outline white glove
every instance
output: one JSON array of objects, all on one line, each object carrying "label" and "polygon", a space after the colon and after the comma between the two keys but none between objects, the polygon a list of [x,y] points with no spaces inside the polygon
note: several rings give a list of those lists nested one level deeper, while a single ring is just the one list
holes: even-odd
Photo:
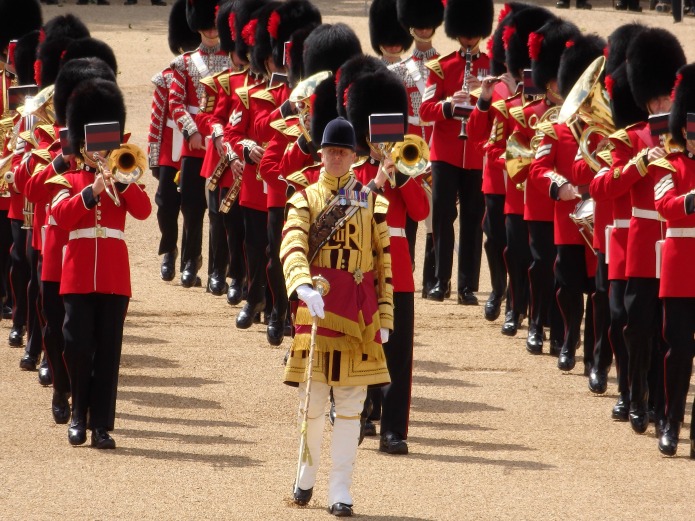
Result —
[{"label": "white glove", "polygon": [[387,343],[389,339],[389,329],[387,328],[380,328],[380,333],[381,339],[383,344]]},{"label": "white glove", "polygon": [[316,317],[317,316],[322,319],[325,318],[324,307],[324,302],[322,296],[308,284],[303,284],[296,289],[297,295],[306,305],[312,317]]}]

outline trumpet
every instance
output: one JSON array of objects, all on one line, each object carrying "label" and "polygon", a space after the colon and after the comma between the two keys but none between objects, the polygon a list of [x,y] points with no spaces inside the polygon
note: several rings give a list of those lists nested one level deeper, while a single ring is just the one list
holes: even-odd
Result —
[{"label": "trumpet", "polygon": [[120,206],[121,204],[115,184],[116,182],[128,185],[137,182],[143,174],[147,165],[147,159],[141,148],[131,144],[124,144],[119,148],[112,151],[104,168],[104,159],[100,157],[97,153],[93,154],[92,158],[97,165],[100,172],[103,176],[105,169],[112,175],[108,179],[104,179],[105,183],[105,192],[112,200],[116,206]]},{"label": "trumpet", "polygon": [[[379,145],[380,153],[382,158],[390,157],[394,163],[396,170],[405,175],[411,177],[416,177],[424,173],[427,169],[429,161],[429,148],[426,142],[419,136],[412,134],[404,135],[404,141],[390,144],[383,143]],[[393,189],[396,185],[395,178],[387,173],[388,180]]]}]

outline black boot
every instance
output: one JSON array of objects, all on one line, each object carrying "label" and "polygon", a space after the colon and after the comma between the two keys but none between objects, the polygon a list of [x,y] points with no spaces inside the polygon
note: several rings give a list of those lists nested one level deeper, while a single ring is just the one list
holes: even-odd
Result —
[{"label": "black boot", "polygon": [[52,376],[50,366],[48,362],[48,357],[44,354],[41,363],[39,367],[38,376],[39,383],[43,386],[49,386],[53,383],[52,380]]},{"label": "black boot", "polygon": [[202,257],[200,256],[195,260],[187,260],[184,265],[181,275],[181,285],[186,288],[189,288],[194,286],[198,287],[202,285],[200,279],[197,274],[202,265]]},{"label": "black boot", "polygon": [[680,426],[680,422],[669,420],[658,443],[659,452],[667,456],[675,456],[676,454],[679,440]]},{"label": "black boot", "polygon": [[163,256],[160,272],[161,279],[165,281],[170,281],[174,279],[175,273],[175,263],[178,256],[178,249],[175,249],[174,251],[166,253]]}]

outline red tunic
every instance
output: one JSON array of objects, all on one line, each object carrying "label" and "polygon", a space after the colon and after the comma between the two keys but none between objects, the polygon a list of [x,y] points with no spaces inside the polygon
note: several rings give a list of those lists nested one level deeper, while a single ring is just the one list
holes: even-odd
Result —
[{"label": "red tunic", "polygon": [[[454,93],[462,89],[465,66],[465,52],[460,50],[428,62],[427,66],[431,71],[427,80],[427,85],[420,110],[420,118],[424,121],[434,123],[433,131],[430,145],[430,160],[445,162],[457,167],[467,169],[482,169],[483,159],[481,150],[476,148],[474,143],[469,140],[457,139],[461,129],[461,120],[453,118],[446,118],[444,111],[444,105]],[[489,69],[489,58],[483,52],[473,55],[471,74],[476,76],[479,68]],[[471,126],[467,129],[469,135],[475,134],[476,129]],[[471,104],[475,104],[475,98],[471,97]]]},{"label": "red tunic", "polygon": [[179,169],[183,143],[183,136],[171,118],[169,110],[169,95],[173,77],[173,71],[169,67],[153,77],[152,81],[155,86],[152,104],[150,128],[148,136],[148,148],[149,166],[153,168],[163,166]]},{"label": "red tunic", "polygon": [[[412,178],[400,187],[392,188],[388,182],[383,188],[383,195],[389,202],[386,218],[389,229],[391,245],[392,274],[393,288],[394,292],[415,292],[412,269],[412,262],[409,251],[408,241],[405,235],[406,215],[416,221],[423,221],[429,214],[429,201],[422,184]],[[361,183],[366,184],[375,178],[380,164],[371,157],[353,166],[355,176]]]},{"label": "red tunic", "polygon": [[72,186],[60,190],[52,200],[52,214],[58,226],[73,234],[81,234],[88,235],[91,229],[92,237],[70,238],[67,244],[64,257],[60,294],[74,294],[99,293],[131,296],[130,273],[127,245],[123,238],[101,237],[93,237],[100,230],[115,234],[122,234],[125,227],[126,213],[139,220],[145,220],[151,213],[151,203],[149,197],[138,184],[134,183],[128,186],[126,190],[119,194],[121,206],[116,206],[107,194],[102,195],[97,205],[90,209],[86,207],[83,192],[94,182],[95,172],[82,169],[68,173],[64,177]]},{"label": "red tunic", "polygon": [[666,219],[668,227],[661,254],[660,287],[660,297],[695,297],[695,278],[691,276],[695,249],[695,214],[687,214],[684,202],[685,196],[695,188],[695,156],[689,153],[673,153],[650,164],[648,170],[648,176],[654,180],[654,193],[656,210]]}]

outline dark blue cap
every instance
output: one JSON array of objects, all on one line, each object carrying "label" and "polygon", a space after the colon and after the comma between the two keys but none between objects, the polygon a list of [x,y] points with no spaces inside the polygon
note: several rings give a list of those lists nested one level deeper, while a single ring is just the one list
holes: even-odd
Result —
[{"label": "dark blue cap", "polygon": [[355,150],[356,143],[355,132],[351,123],[342,117],[339,117],[329,122],[324,130],[321,147],[325,147],[329,146],[347,148],[353,151]]}]

